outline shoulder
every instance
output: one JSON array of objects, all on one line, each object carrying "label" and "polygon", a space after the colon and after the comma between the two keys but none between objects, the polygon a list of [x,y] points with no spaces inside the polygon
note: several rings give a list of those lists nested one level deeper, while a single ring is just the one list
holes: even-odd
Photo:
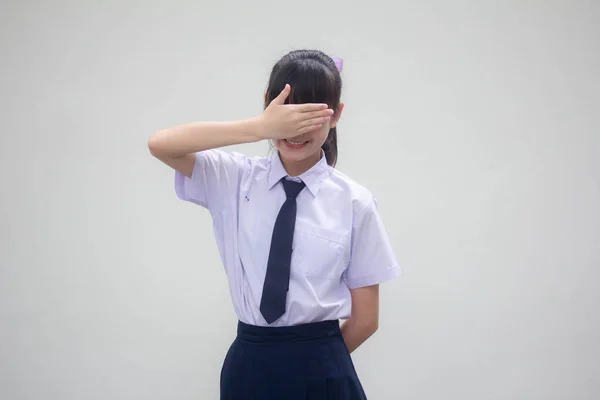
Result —
[{"label": "shoulder", "polygon": [[352,203],[354,211],[359,213],[368,211],[369,209],[376,208],[376,199],[372,191],[362,184],[358,182],[344,173],[332,167],[331,179],[332,183],[344,191],[346,196]]}]

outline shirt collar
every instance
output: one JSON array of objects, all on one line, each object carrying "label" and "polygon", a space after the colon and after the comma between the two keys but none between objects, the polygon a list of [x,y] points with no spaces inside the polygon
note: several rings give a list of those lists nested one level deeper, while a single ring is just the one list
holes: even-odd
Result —
[{"label": "shirt collar", "polygon": [[[332,174],[332,167],[327,164],[326,158],[323,150],[321,150],[321,158],[315,165],[298,177],[304,182],[311,193],[316,196],[324,180]],[[268,188],[271,189],[283,178],[288,176],[279,156],[279,152],[275,149],[271,157],[270,168],[268,178]]]}]

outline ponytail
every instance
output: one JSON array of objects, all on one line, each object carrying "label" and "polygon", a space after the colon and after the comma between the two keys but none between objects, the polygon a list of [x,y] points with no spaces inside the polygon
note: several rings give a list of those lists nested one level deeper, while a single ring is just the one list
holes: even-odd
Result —
[{"label": "ponytail", "polygon": [[338,156],[337,135],[337,131],[335,127],[330,129],[327,139],[322,146],[322,150],[324,151],[327,162],[331,167],[335,167],[337,160]]}]

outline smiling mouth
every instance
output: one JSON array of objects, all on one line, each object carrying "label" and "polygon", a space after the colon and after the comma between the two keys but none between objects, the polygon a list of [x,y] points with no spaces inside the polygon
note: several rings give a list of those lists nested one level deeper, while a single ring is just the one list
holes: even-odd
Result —
[{"label": "smiling mouth", "polygon": [[293,141],[289,139],[285,139],[285,141],[293,145],[303,145],[309,142],[307,141]]},{"label": "smiling mouth", "polygon": [[285,143],[287,147],[294,149],[300,149],[304,147],[310,141],[294,141],[287,139],[285,139],[284,142]]}]

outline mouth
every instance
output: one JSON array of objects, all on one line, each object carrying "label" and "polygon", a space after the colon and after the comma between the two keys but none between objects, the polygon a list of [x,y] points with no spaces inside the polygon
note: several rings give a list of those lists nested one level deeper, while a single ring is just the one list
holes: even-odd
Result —
[{"label": "mouth", "polygon": [[289,139],[284,139],[285,145],[293,149],[300,149],[306,146],[306,144],[310,141],[293,141]]}]

